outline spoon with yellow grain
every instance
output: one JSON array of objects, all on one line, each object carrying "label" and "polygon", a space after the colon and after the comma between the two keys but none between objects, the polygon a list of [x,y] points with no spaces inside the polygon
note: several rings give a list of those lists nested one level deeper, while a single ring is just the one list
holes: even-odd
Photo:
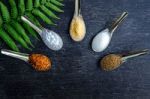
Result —
[{"label": "spoon with yellow grain", "polygon": [[73,40],[77,42],[82,41],[84,39],[86,32],[86,28],[85,23],[83,19],[83,17],[81,13],[81,0],[75,0],[75,9],[73,18],[71,22],[70,29],[70,35]]},{"label": "spoon with yellow grain", "polygon": [[111,71],[116,69],[120,67],[120,65],[127,61],[128,59],[133,58],[144,55],[149,54],[149,50],[147,49],[140,51],[128,54],[128,55],[114,54],[110,54],[106,56],[102,59],[100,63],[102,70],[107,71]]},{"label": "spoon with yellow grain", "polygon": [[31,55],[28,54],[16,52],[10,50],[3,49],[1,50],[1,54],[2,54],[12,57],[19,59],[31,64],[33,68],[37,71],[47,71],[51,69],[52,65],[51,59],[50,59],[46,56],[42,54],[29,54]]}]

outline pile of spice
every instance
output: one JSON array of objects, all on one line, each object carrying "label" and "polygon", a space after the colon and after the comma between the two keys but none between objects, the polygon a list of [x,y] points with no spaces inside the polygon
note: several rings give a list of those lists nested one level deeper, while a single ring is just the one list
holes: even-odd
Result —
[{"label": "pile of spice", "polygon": [[112,54],[105,56],[101,61],[100,65],[101,63],[101,68],[106,71],[110,71],[115,69],[119,67],[120,66],[122,62],[121,59],[122,57],[118,55]]},{"label": "pile of spice", "polygon": [[33,54],[29,55],[29,63],[33,65],[32,66],[35,70],[40,71],[49,71],[47,70],[51,69],[52,65],[51,61],[47,56],[40,54]]},{"label": "pile of spice", "polygon": [[86,29],[84,21],[82,17],[83,16],[75,16],[72,21],[71,23],[70,30],[70,34],[71,38],[75,41],[80,41],[84,39],[82,38],[84,38],[86,33]]}]

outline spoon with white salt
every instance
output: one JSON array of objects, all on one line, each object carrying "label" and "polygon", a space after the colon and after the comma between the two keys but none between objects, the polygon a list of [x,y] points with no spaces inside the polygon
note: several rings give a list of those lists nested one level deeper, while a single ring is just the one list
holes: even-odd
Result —
[{"label": "spoon with white salt", "polygon": [[97,34],[94,38],[92,42],[92,49],[96,52],[101,52],[105,50],[108,46],[111,40],[112,36],[114,32],[118,27],[123,20],[127,17],[128,13],[127,12],[123,12],[121,16],[112,24],[110,28],[107,28]]},{"label": "spoon with white salt", "polygon": [[58,34],[51,30],[46,29],[42,27],[43,28],[40,28],[35,25],[30,21],[29,21],[27,17],[23,16],[21,16],[21,20],[28,24],[30,26],[35,30],[38,32],[46,46],[52,50],[57,51],[61,49],[63,47],[63,43],[62,39]]}]

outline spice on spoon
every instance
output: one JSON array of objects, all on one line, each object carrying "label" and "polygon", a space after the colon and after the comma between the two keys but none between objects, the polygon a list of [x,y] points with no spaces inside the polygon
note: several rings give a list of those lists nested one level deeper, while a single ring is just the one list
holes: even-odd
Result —
[{"label": "spice on spoon", "polygon": [[51,59],[46,56],[42,54],[29,54],[31,55],[28,54],[16,52],[4,49],[2,49],[1,52],[2,54],[16,58],[24,61],[31,64],[34,69],[38,71],[47,71],[51,69],[52,67],[52,63]]},{"label": "spice on spoon", "polygon": [[92,44],[91,48],[92,46],[93,51],[97,52],[101,52],[105,50],[107,48],[111,41],[113,35],[115,31],[118,27],[128,15],[128,13],[127,12],[123,12],[119,18],[113,23],[111,27],[105,29],[100,32],[93,38]]},{"label": "spice on spoon", "polygon": [[73,40],[78,42],[83,40],[85,36],[86,32],[86,28],[84,20],[81,14],[81,1],[79,0],[75,0],[75,10],[73,18],[71,22],[70,29],[70,35]]},{"label": "spice on spoon", "polygon": [[106,71],[114,70],[114,69],[118,68],[121,64],[122,63],[121,58],[123,58],[119,55],[113,54],[112,54],[105,56],[101,61],[101,68]]},{"label": "spice on spoon", "polygon": [[143,55],[148,54],[149,50],[144,50],[142,51],[136,52],[128,55],[122,56],[124,55],[116,54],[110,54],[106,56],[101,60],[100,64],[102,69],[106,71],[111,71],[118,68],[119,66],[120,68],[120,65],[124,63],[126,61],[128,61],[126,60],[132,58]]},{"label": "spice on spoon", "polygon": [[75,41],[79,41],[83,40],[84,36],[85,38],[86,31],[85,24],[83,20],[82,16],[75,16],[72,21],[71,23],[70,30],[70,34],[71,38]]},{"label": "spice on spoon", "polygon": [[51,69],[52,63],[51,65],[51,61],[47,56],[40,54],[32,54],[30,55],[29,56],[29,63],[33,65],[32,66],[35,70],[40,71],[46,71],[50,69]]},{"label": "spice on spoon", "polygon": [[38,33],[41,37],[46,46],[52,50],[56,51],[60,50],[63,46],[63,42],[62,39],[59,34],[53,31],[42,27],[38,27],[30,21],[28,17],[24,16],[21,16],[21,20],[26,23],[30,26],[36,31],[38,32]]}]

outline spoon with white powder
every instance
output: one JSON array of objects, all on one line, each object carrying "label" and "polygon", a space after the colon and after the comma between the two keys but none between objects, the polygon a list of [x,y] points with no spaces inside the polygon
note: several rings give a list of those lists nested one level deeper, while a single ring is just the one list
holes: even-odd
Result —
[{"label": "spoon with white powder", "polygon": [[128,13],[127,12],[123,12],[121,16],[114,22],[110,28],[107,28],[97,34],[94,38],[92,42],[92,49],[96,52],[101,52],[105,50],[108,46],[111,40],[112,36],[114,32],[118,27],[123,20],[127,17]]},{"label": "spoon with white powder", "polygon": [[35,25],[30,21],[29,20],[27,17],[23,16],[21,17],[22,21],[26,23],[30,26],[35,30],[38,32],[46,46],[52,50],[57,51],[61,49],[63,45],[63,42],[61,37],[56,33],[54,31],[43,28],[40,28]]}]

